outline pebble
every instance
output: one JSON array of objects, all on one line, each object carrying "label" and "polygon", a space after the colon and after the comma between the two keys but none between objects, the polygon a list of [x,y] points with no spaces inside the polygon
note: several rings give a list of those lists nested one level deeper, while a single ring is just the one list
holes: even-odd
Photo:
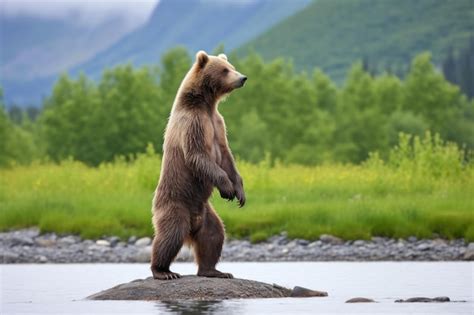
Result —
[{"label": "pebble", "polygon": [[177,256],[176,260],[179,261],[191,261],[193,257],[193,255],[191,249],[187,246],[183,246]]},{"label": "pebble", "polygon": [[112,247],[117,245],[120,241],[120,238],[116,236],[111,236],[113,237],[109,237],[108,240],[110,243]]},{"label": "pebble", "polygon": [[147,246],[151,244],[151,239],[148,237],[144,237],[142,238],[141,238],[137,240],[136,239],[135,246],[144,247],[142,246]]},{"label": "pebble", "polygon": [[474,244],[472,241],[467,247],[463,255],[464,260],[473,261],[474,261]]},{"label": "pebble", "polygon": [[338,245],[343,243],[343,242],[340,238],[330,235],[326,234],[322,234],[320,237],[320,240],[324,243],[334,245]]},{"label": "pebble", "polygon": [[150,263],[151,259],[151,254],[152,248],[151,246],[147,246],[145,247],[141,247],[138,251],[134,257],[135,262],[144,263]]},{"label": "pebble", "polygon": [[130,244],[134,244],[136,242],[137,238],[136,236],[132,236],[128,239],[128,243]]},{"label": "pebble", "polygon": [[423,251],[427,250],[431,248],[431,245],[426,243],[421,243],[423,244],[419,244],[417,247],[418,250]]},{"label": "pebble", "polygon": [[304,246],[306,246],[311,243],[307,240],[302,239],[298,239],[297,241],[296,239],[296,243],[299,245]]},{"label": "pebble", "polygon": [[423,303],[442,302],[449,302],[451,301],[449,297],[443,296],[441,297],[430,298],[426,297],[416,297],[405,299],[406,300],[400,299],[394,301],[397,303],[417,303],[421,302]]},{"label": "pebble", "polygon": [[106,240],[100,239],[101,240],[97,240],[96,243],[99,246],[108,246],[106,247],[110,246],[110,242]]},{"label": "pebble", "polygon": [[40,246],[45,247],[51,247],[55,245],[56,245],[56,240],[52,239],[45,238],[47,239],[41,238],[39,238],[35,240],[35,243]]},{"label": "pebble", "polygon": [[[222,261],[371,261],[445,261],[474,260],[474,243],[466,244],[465,240],[420,240],[413,238],[407,240],[401,239],[391,239],[383,237],[374,237],[370,240],[344,241],[332,235],[321,235],[319,240],[311,241],[299,239],[290,240],[285,232],[253,245],[247,240],[227,240],[224,246],[222,254]],[[40,262],[55,263],[132,262],[138,262],[149,263],[151,255],[151,237],[143,237],[139,239],[132,237],[125,242],[114,236],[103,238],[98,240],[82,239],[74,235],[65,235],[59,236],[53,233],[44,234],[40,235],[37,229],[26,229],[0,233],[0,262],[7,263],[36,263]],[[193,261],[192,251],[184,246],[177,257],[178,261]]]},{"label": "pebble", "polygon": [[356,298],[352,298],[346,301],[345,303],[372,303],[376,302],[372,299],[363,297],[354,297]]}]

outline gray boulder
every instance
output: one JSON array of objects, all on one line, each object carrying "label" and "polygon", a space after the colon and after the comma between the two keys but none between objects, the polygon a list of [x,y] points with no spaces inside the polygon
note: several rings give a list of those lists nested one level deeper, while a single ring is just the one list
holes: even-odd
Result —
[{"label": "gray boulder", "polygon": [[317,291],[298,286],[295,286],[291,293],[290,297],[327,297],[328,295],[328,293],[323,291]]},{"label": "gray boulder", "polygon": [[376,302],[372,299],[363,297],[354,297],[356,298],[352,298],[346,301],[345,303],[372,303]]},{"label": "gray boulder", "polygon": [[[240,279],[232,279],[210,278],[191,276],[183,276],[182,278],[173,280],[156,280],[151,277],[144,279],[140,279],[127,283],[121,284],[110,289],[91,295],[86,299],[97,300],[162,300],[166,301],[181,300],[218,300],[231,299],[254,298],[274,298],[289,297],[318,296],[327,296],[327,293],[297,287],[293,290],[279,286],[250,280]],[[303,291],[304,295],[299,294],[301,288]]]},{"label": "gray boulder", "polygon": [[426,297],[416,297],[410,298],[403,300],[404,299],[399,299],[394,302],[399,303],[423,303],[442,302],[450,302],[450,298],[445,296],[443,296],[441,297],[430,298]]}]

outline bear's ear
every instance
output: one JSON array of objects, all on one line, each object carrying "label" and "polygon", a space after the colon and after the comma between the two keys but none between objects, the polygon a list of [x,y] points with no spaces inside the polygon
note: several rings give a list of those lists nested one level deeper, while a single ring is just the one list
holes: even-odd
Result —
[{"label": "bear's ear", "polygon": [[218,57],[227,61],[228,60],[226,55],[222,53],[218,55]]},{"label": "bear's ear", "polygon": [[209,58],[206,52],[201,50],[197,52],[196,57],[196,62],[200,68],[204,68],[209,59]]}]

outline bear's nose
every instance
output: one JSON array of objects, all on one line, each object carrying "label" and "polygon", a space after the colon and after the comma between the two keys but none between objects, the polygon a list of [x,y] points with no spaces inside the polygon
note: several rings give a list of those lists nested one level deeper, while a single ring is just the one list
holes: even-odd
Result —
[{"label": "bear's nose", "polygon": [[248,77],[244,76],[242,78],[241,76],[241,81],[242,85],[246,82],[247,78]]}]

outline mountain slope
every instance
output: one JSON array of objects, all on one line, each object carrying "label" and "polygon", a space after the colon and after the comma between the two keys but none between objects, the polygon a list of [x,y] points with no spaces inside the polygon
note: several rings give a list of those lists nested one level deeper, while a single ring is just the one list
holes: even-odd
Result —
[{"label": "mountain slope", "polygon": [[211,50],[223,42],[227,49],[235,48],[250,40],[280,21],[309,4],[310,0],[294,0],[290,1],[280,0],[227,1],[209,0],[162,0],[157,6],[148,23],[139,29],[128,35],[114,45],[91,60],[75,68],[73,72],[82,71],[95,77],[106,67],[128,62],[138,65],[158,62],[161,55],[167,50],[179,44],[194,52],[200,49]]},{"label": "mountain slope", "polygon": [[[67,69],[74,75],[83,72],[95,79],[99,77],[104,68],[130,62],[136,65],[158,63],[161,55],[167,50],[178,45],[186,46],[191,52],[203,49],[210,51],[222,43],[229,49],[237,47],[257,36],[285,18],[309,4],[309,0],[161,0],[155,8],[147,23],[116,41],[115,34],[120,34],[117,23],[110,23],[81,33],[67,25],[47,21],[21,20],[11,22],[1,18],[2,40],[0,53],[2,74],[0,80],[3,87],[7,106],[14,103],[20,105],[39,105],[42,98],[50,93],[52,85],[58,76],[58,72]],[[95,49],[97,43],[103,44],[100,50]]]},{"label": "mountain slope", "polygon": [[383,68],[387,65],[406,65],[413,56],[422,51],[429,50],[433,52],[435,62],[439,62],[446,55],[452,46],[455,50],[467,45],[474,30],[474,0],[401,0],[391,1],[369,0],[352,1],[340,0],[317,0],[307,7],[245,45],[237,51],[244,55],[249,49],[253,49],[268,59],[283,56],[292,58],[295,66],[299,70],[311,70],[315,67],[320,67],[338,81],[342,80],[350,64],[357,60],[368,59],[370,64],[374,64],[379,68]]},{"label": "mountain slope", "polygon": [[106,20],[95,28],[82,25],[66,19],[50,19],[28,16],[10,16],[0,13],[0,80],[5,93],[6,104],[15,103],[25,105],[31,102],[38,102],[41,96],[49,93],[51,85],[59,73],[91,58],[98,52],[106,48],[131,30],[119,17],[112,17]]}]

